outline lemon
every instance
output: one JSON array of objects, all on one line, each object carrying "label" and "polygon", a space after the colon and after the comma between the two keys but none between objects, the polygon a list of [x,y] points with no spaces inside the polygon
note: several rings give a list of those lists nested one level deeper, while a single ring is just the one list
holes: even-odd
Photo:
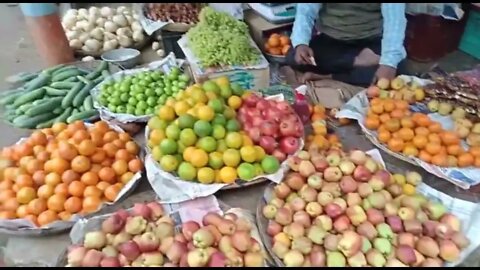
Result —
[{"label": "lemon", "polygon": [[254,146],[254,147],[256,154],[256,160],[257,162],[261,162],[265,156],[266,154],[264,149],[260,146]]},{"label": "lemon", "polygon": [[404,184],[403,187],[403,193],[406,195],[412,195],[416,194],[416,190],[415,186],[414,186],[410,184]]},{"label": "lemon", "polygon": [[239,149],[242,145],[243,143],[243,138],[241,134],[237,132],[231,132],[226,135],[225,140],[227,147],[235,149]]},{"label": "lemon", "polygon": [[208,162],[208,155],[204,150],[200,149],[197,149],[192,152],[192,157],[191,155],[190,161],[192,165],[198,168],[204,167]]},{"label": "lemon", "polygon": [[174,107],[175,113],[179,116],[186,114],[187,112],[190,108],[189,104],[187,102],[182,100],[175,103]]},{"label": "lemon", "polygon": [[257,157],[255,148],[252,146],[243,146],[240,150],[240,154],[242,159],[247,162],[251,163],[255,162]]},{"label": "lemon", "polygon": [[231,96],[228,100],[228,104],[231,108],[235,109],[235,110],[240,108],[242,104],[242,99],[240,97],[236,96]]},{"label": "lemon", "polygon": [[206,121],[210,121],[215,117],[215,113],[213,109],[210,106],[204,105],[197,109],[197,114],[199,119],[202,120]]},{"label": "lemon", "polygon": [[159,108],[158,115],[160,119],[168,121],[173,121],[175,118],[175,112],[173,108],[170,106],[166,105]]},{"label": "lemon", "polygon": [[400,174],[395,174],[394,173],[393,178],[397,184],[402,185],[404,185],[406,182],[406,177],[404,175]]},{"label": "lemon", "polygon": [[212,168],[204,167],[205,168],[200,168],[197,173],[197,178],[200,183],[207,184],[214,182],[215,178],[215,173],[213,169]]},{"label": "lemon", "polygon": [[156,145],[160,144],[161,141],[166,138],[166,135],[164,130],[158,129],[153,129],[155,130],[151,130],[149,138],[150,142],[154,145]]},{"label": "lemon", "polygon": [[190,160],[194,151],[196,150],[196,148],[192,146],[188,147],[183,151],[183,158],[185,161],[190,162]]},{"label": "lemon", "polygon": [[219,177],[222,182],[225,183],[229,184],[234,182],[237,178],[237,170],[231,167],[224,167],[220,170],[219,175]]},{"label": "lemon", "polygon": [[223,161],[225,165],[236,168],[240,162],[241,161],[241,157],[239,152],[237,151],[239,150],[231,149],[227,149],[223,154]]}]

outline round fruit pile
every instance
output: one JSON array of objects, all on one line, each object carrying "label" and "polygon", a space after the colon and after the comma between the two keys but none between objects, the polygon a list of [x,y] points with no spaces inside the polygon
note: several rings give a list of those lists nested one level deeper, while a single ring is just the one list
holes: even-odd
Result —
[{"label": "round fruit pile", "polygon": [[166,74],[161,71],[146,71],[133,75],[126,76],[119,81],[101,84],[101,91],[98,100],[101,105],[107,107],[112,113],[124,113],[137,116],[150,115],[154,114],[157,106],[165,104],[167,98],[175,94],[188,86],[190,80],[189,76],[181,72],[180,68],[174,67]]},{"label": "round fruit pile", "polygon": [[169,216],[165,216],[162,206],[154,201],[147,204],[137,204],[128,212],[122,209],[118,211],[102,222],[101,230],[89,232],[85,235],[83,244],[71,246],[67,256],[68,267],[115,267],[126,266],[141,267],[145,266],[154,267],[217,267],[234,266],[259,267],[264,266],[264,258],[260,245],[251,235],[252,223],[231,213],[223,217],[215,213],[209,213],[203,217],[202,227],[194,221],[188,221],[182,224],[180,232],[175,232],[175,223]]},{"label": "round fruit pile", "polygon": [[455,262],[459,259],[461,250],[469,246],[470,242],[462,232],[461,221],[447,210],[441,202],[432,201],[418,193],[405,192],[399,182],[416,185],[421,182],[421,176],[417,173],[410,173],[405,177],[393,176],[365,153],[359,150],[354,150],[347,154],[336,150],[330,150],[324,154],[303,152],[297,157],[300,161],[286,176],[284,181],[274,188],[273,197],[263,209],[263,215],[269,220],[267,234],[273,238],[272,252],[281,259],[286,266],[343,267],[347,266],[358,267],[371,266],[378,267],[391,266],[440,267],[446,262]]},{"label": "round fruit pile", "polygon": [[81,121],[77,121],[69,125],[62,123],[56,123],[50,128],[36,131],[28,138],[20,143],[3,149],[1,155],[3,161],[1,165],[0,200],[0,218],[7,219],[25,218],[39,226],[43,226],[57,220],[69,220],[72,214],[84,214],[96,211],[103,202],[111,202],[115,200],[123,186],[131,180],[135,173],[142,170],[144,164],[136,157],[140,149],[127,133],[120,133],[111,129],[106,122],[100,121],[91,126],[87,126]]},{"label": "round fruit pile", "polygon": [[202,86],[194,85],[181,92],[176,96],[176,100],[170,98],[165,105],[160,107],[156,116],[151,119],[148,124],[150,131],[148,138],[148,144],[152,151],[153,158],[159,162],[161,168],[167,172],[176,172],[181,179],[189,181],[196,180],[201,183],[207,184],[215,182],[231,184],[238,178],[247,181],[261,175],[275,173],[279,168],[279,162],[275,157],[266,155],[263,148],[254,144],[249,136],[241,130],[241,125],[236,118],[236,109],[242,107],[244,91],[240,86],[234,83],[230,84],[227,77],[222,77],[215,80],[206,81]]},{"label": "round fruit pile", "polygon": [[285,35],[275,33],[270,35],[266,42],[264,46],[266,52],[273,55],[280,56],[285,56],[290,48],[291,46],[291,42],[289,37]]},{"label": "round fruit pile", "polygon": [[401,100],[406,101],[410,104],[423,101],[425,98],[425,91],[419,84],[412,80],[412,81],[408,83],[403,80],[400,76],[399,76],[391,81],[387,80],[389,79],[382,78],[377,81],[377,84],[369,87],[366,92],[369,98],[391,98],[395,100]]},{"label": "round fruit pile", "polygon": [[426,162],[442,167],[469,167],[471,166],[480,167],[480,153],[479,148],[473,147],[466,151],[461,144],[461,140],[457,133],[443,129],[441,124],[430,119],[428,115],[417,112],[412,114],[409,110],[407,101],[375,98],[370,101],[370,105],[364,125],[369,129],[378,131],[378,140],[386,145],[391,150],[395,152],[401,153],[407,156],[416,157]]}]

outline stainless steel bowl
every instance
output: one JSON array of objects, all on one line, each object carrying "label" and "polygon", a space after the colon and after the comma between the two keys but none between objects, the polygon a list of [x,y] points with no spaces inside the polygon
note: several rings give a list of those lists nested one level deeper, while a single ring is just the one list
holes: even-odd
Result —
[{"label": "stainless steel bowl", "polygon": [[115,49],[104,53],[100,56],[102,60],[116,64],[125,69],[128,69],[133,67],[137,65],[140,59],[140,54],[142,53],[138,50],[130,48],[118,48],[120,49]]}]

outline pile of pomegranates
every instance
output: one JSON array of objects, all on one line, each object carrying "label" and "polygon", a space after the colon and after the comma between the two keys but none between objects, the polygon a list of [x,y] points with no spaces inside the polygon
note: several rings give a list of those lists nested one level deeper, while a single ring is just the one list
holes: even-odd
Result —
[{"label": "pile of pomegranates", "polygon": [[252,224],[246,219],[231,213],[221,216],[216,213],[207,213],[202,220],[203,226],[194,221],[186,221],[176,230],[174,222],[170,216],[164,214],[163,206],[156,202],[151,202],[146,204],[135,204],[131,211],[119,210],[104,220],[99,230],[86,233],[82,245],[71,245],[67,256],[68,266],[77,267],[112,267],[127,266],[140,267],[144,266],[155,267],[200,267],[249,266],[253,267],[264,266],[265,258],[263,251],[260,245],[251,235]]},{"label": "pile of pomegranates", "polygon": [[268,100],[255,94],[250,94],[244,101],[238,112],[238,119],[241,123],[245,131],[255,144],[260,145],[267,153],[276,157],[282,163],[288,156],[297,152],[301,145],[300,141],[304,134],[304,129],[303,124],[298,116],[291,106],[285,101]]},{"label": "pile of pomegranates", "polygon": [[[263,209],[263,215],[269,220],[267,234],[272,237],[272,252],[287,266],[295,266],[360,267],[365,266],[386,267],[412,266],[416,267],[441,266],[446,262],[456,262],[459,258],[461,250],[469,246],[469,241],[462,232],[461,222],[455,215],[448,213],[446,207],[440,202],[432,201],[420,194],[404,195],[401,186],[394,181],[392,175],[371,157],[362,151],[356,150],[346,153],[336,149],[321,151],[302,151],[296,156],[289,158],[290,169],[283,182],[275,186],[270,199]],[[410,173],[408,177],[416,177],[415,181],[422,181],[419,173]]]}]

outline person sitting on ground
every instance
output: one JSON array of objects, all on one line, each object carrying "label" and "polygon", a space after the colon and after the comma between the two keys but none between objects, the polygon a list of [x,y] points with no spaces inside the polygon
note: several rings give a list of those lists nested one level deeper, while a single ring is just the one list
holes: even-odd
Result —
[{"label": "person sitting on ground", "polygon": [[[379,78],[393,79],[397,74],[405,74],[403,69],[406,52],[403,44],[406,26],[405,3],[298,3],[291,37],[292,47],[287,54],[287,62],[293,69],[304,73],[301,78],[302,82],[317,80],[327,77],[350,84],[366,87],[373,83]],[[312,30],[318,16],[321,34],[312,37]]]}]

